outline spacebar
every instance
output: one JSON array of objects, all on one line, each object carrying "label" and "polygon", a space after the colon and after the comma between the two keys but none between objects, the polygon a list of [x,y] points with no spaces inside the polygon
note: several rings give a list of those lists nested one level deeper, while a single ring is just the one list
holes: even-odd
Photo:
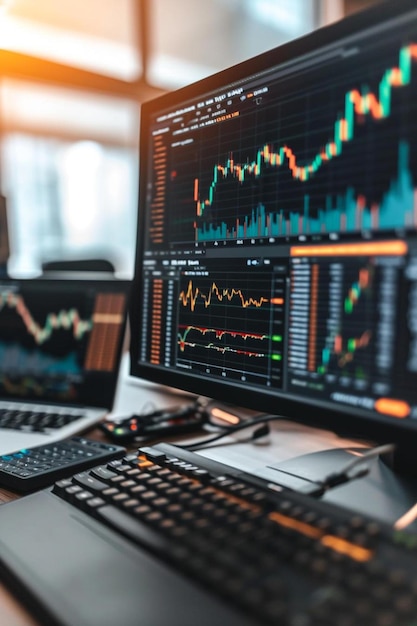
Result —
[{"label": "spacebar", "polygon": [[124,535],[136,542],[154,551],[165,551],[169,545],[166,539],[160,534],[155,532],[142,522],[132,517],[126,513],[111,505],[105,505],[95,511],[95,515],[118,530]]}]

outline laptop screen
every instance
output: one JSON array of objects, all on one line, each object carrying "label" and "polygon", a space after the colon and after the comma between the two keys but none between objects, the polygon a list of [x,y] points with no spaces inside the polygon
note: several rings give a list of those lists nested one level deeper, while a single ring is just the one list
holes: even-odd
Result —
[{"label": "laptop screen", "polygon": [[0,280],[0,398],[5,399],[15,399],[111,407],[116,386],[125,325],[129,282],[114,280],[53,280]]}]

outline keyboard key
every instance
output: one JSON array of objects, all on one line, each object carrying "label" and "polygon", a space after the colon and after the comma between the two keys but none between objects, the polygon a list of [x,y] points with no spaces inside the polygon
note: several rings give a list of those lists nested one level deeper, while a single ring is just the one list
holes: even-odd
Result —
[{"label": "keyboard key", "polygon": [[98,492],[102,491],[107,488],[107,484],[95,478],[90,474],[86,472],[82,472],[75,475],[74,478],[75,483],[87,488],[94,492]]},{"label": "keyboard key", "polygon": [[153,550],[164,551],[168,546],[167,541],[159,533],[155,532],[143,523],[132,517],[126,513],[111,505],[106,505],[98,509],[98,513],[100,517],[111,525],[114,526],[125,535]]}]

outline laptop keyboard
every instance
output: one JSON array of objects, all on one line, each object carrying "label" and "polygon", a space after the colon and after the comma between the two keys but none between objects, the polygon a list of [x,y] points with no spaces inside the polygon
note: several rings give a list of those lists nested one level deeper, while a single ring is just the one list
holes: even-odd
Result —
[{"label": "laptop keyboard", "polygon": [[0,428],[3,428],[28,432],[37,432],[39,433],[46,432],[51,429],[59,429],[83,417],[82,413],[68,413],[58,412],[56,413],[43,411],[25,410],[0,409]]},{"label": "laptop keyboard", "polygon": [[412,536],[334,506],[288,491],[277,492],[271,485],[263,487],[258,479],[233,475],[230,468],[170,445],[162,444],[96,467],[55,483],[54,493],[110,526],[140,546],[158,555],[176,569],[247,615],[252,614],[254,623],[297,626],[412,626],[417,612],[417,573],[415,567],[416,542]]}]

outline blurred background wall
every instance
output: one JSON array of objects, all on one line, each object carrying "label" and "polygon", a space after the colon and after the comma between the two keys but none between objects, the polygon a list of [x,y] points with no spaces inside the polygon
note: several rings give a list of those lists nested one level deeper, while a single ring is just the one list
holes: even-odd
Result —
[{"label": "blurred background wall", "polygon": [[79,258],[107,258],[114,264],[118,275],[130,277],[133,271],[137,205],[139,110],[141,102],[227,67],[377,2],[373,0],[0,0],[0,193],[7,198],[10,250],[9,273],[16,276],[32,276],[40,273],[43,264],[52,260]]}]

